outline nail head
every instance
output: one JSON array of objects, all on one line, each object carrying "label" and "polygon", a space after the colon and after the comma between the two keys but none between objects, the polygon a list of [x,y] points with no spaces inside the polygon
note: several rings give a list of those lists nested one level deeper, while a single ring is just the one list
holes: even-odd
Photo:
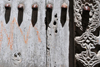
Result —
[{"label": "nail head", "polygon": [[67,8],[67,4],[65,3],[63,3],[61,7],[63,8]]},{"label": "nail head", "polygon": [[84,10],[89,11],[90,11],[90,7],[88,6],[84,6]]},{"label": "nail head", "polygon": [[5,7],[10,7],[10,4],[6,4]]},{"label": "nail head", "polygon": [[45,7],[50,8],[52,9],[52,4],[46,4],[48,5]]},{"label": "nail head", "polygon": [[35,4],[31,7],[34,8],[38,8],[38,6],[39,5]]},{"label": "nail head", "polygon": [[23,8],[25,6],[23,4],[19,4],[18,7],[19,8]]}]

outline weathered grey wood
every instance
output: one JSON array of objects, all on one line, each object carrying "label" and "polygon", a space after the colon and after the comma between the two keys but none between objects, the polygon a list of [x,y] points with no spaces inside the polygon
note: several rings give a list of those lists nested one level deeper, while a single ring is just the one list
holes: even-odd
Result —
[{"label": "weathered grey wood", "polygon": [[[69,3],[68,0],[4,0],[0,0],[0,67],[69,67],[69,47],[69,12],[68,14],[69,5],[68,7]],[[47,4],[49,3],[53,4],[52,20],[50,24],[49,25],[47,32],[47,44],[46,41],[46,34],[45,18],[45,5]],[[61,12],[61,6],[63,3],[67,3],[68,8],[67,9],[67,16],[65,25],[62,27],[60,20]],[[32,10],[32,6],[33,4],[37,4],[38,6],[38,19],[36,24],[33,28],[31,20]],[[19,3],[24,4],[24,8],[23,21],[21,25],[19,27],[18,24],[18,19],[17,21],[18,15],[18,7],[17,9]],[[6,23],[5,18],[5,7],[4,7],[6,3],[12,4],[11,5],[11,13],[10,20],[7,25]],[[53,21],[56,21],[56,25],[52,24],[55,22]],[[47,45],[47,50],[46,47],[46,43]],[[57,15],[57,17],[54,16]],[[46,3],[44,2],[46,1]]]},{"label": "weathered grey wood", "polygon": [[[46,67],[46,36],[45,23],[44,18],[45,20],[45,0],[0,0],[0,67]],[[33,28],[31,22],[32,9],[32,5],[35,3],[39,4],[38,5],[38,20],[35,26]],[[24,12],[23,21],[20,27],[18,25],[18,19],[17,21],[18,14],[18,10],[17,8],[20,3],[24,4]],[[7,25],[4,17],[5,11],[5,7],[4,7],[6,3],[10,3],[11,5],[11,13],[10,20]]]},{"label": "weathered grey wood", "polygon": [[[47,32],[47,67],[69,67],[69,15],[68,10],[69,12],[69,5],[68,7],[69,3],[68,0],[63,0],[65,1],[61,0],[47,0],[46,3],[48,4],[49,3],[53,4],[53,5],[52,20],[50,24],[49,25]],[[61,11],[61,6],[63,3],[67,3],[68,8],[67,9],[67,15],[66,22],[63,28],[60,21]],[[53,21],[56,21],[56,25],[52,24],[55,22]],[[57,29],[57,33],[55,32]],[[57,17],[54,16],[57,15]]]}]

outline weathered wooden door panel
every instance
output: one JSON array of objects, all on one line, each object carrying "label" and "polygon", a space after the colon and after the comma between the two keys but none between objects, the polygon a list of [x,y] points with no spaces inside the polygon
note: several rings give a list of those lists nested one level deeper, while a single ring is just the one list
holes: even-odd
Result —
[{"label": "weathered wooden door panel", "polygon": [[[71,27],[73,23],[72,10],[73,9],[72,7],[73,3],[70,0],[70,4],[68,0],[0,0],[0,67],[72,67],[71,62],[68,61],[71,60],[71,56],[69,60],[69,52],[73,51],[75,49],[73,49],[69,51],[69,42],[70,42],[70,46],[74,44],[69,41],[69,36],[71,40],[73,36],[72,30],[68,27],[70,26]],[[11,10],[10,14],[6,13],[5,4],[10,4]],[[80,32],[78,29],[82,29],[81,25],[80,28],[75,29],[75,31],[79,31],[77,32],[75,36],[77,40],[77,35],[82,35],[82,32],[84,35],[84,31],[86,30]],[[46,13],[46,10],[47,12],[46,6],[51,9],[51,12],[48,12],[51,14],[51,18],[49,14]],[[78,64],[82,67],[83,64],[80,64],[79,60],[78,62],[76,61],[76,67],[78,67]],[[77,53],[77,48],[79,48],[79,46],[76,46],[75,48]],[[71,15],[70,18],[70,25],[69,22],[69,15]],[[77,60],[77,56],[78,54],[74,54]],[[76,5],[78,1],[78,0],[76,0],[75,3]],[[85,29],[86,29],[85,25],[83,25],[84,29]],[[21,9],[23,8],[23,11],[18,10]],[[73,54],[70,53],[70,56],[74,55]],[[37,9],[37,12],[33,10]],[[34,14],[34,12],[36,13],[38,14]],[[49,4],[49,6],[46,5]],[[75,4],[74,7],[76,7]],[[79,6],[78,10],[80,8]],[[69,10],[69,7],[71,9]],[[76,14],[75,11],[74,14]],[[83,14],[82,17],[84,17]],[[98,32],[99,31],[95,32],[98,33]],[[70,66],[69,66],[69,62],[70,64]],[[34,16],[37,15],[36,17]],[[45,20],[46,17],[46,22]],[[70,34],[69,32],[70,29]],[[70,5],[70,7],[68,6]],[[47,16],[49,15],[49,17]],[[19,5],[19,8],[18,7]],[[34,8],[36,9],[33,9]],[[76,20],[75,21],[76,23]],[[74,62],[74,59],[73,60]]]},{"label": "weathered wooden door panel", "polygon": [[[45,20],[44,22],[45,18],[45,0],[33,0],[35,1],[31,0],[10,0],[12,1],[6,0],[0,0],[0,67],[46,67],[46,39]],[[32,13],[32,5],[33,5],[36,4],[38,5],[38,17],[37,17],[38,19],[34,27],[33,26],[31,21]],[[11,6],[11,14],[9,22],[6,25],[5,16],[5,4],[7,4],[8,2]],[[23,18],[22,22],[20,26],[18,24],[18,6],[19,4],[23,4],[23,9],[24,7],[23,14]]]}]

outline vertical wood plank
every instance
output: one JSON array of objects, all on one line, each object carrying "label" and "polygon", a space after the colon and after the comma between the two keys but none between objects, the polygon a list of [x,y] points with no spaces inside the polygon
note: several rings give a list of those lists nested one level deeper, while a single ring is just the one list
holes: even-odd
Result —
[{"label": "vertical wood plank", "polygon": [[[69,67],[69,11],[68,13],[69,9],[69,1],[67,0],[62,1],[64,0],[47,0],[46,3],[48,4],[49,3],[53,4],[53,7],[52,18],[51,22],[48,27],[47,32],[47,67]],[[67,16],[65,25],[62,27],[60,20],[61,14],[61,6],[64,2],[67,3],[68,6],[67,11]]]}]

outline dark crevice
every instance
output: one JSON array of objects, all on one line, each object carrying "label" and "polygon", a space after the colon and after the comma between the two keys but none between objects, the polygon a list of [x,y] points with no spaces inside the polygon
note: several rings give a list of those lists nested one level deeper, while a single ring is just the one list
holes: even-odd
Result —
[{"label": "dark crevice", "polygon": [[96,36],[99,36],[100,27],[99,27],[92,33]]},{"label": "dark crevice", "polygon": [[55,20],[53,24],[56,25],[57,22]]},{"label": "dark crevice", "polygon": [[57,14],[55,14],[55,18],[57,18]]},{"label": "dark crevice", "polygon": [[5,7],[5,18],[6,24],[9,22],[10,18],[11,7]]},{"label": "dark crevice", "polygon": [[61,18],[60,19],[62,26],[63,27],[66,21],[66,20],[67,8],[61,8]]},{"label": "dark crevice", "polygon": [[15,55],[14,53],[14,57],[17,57],[16,53]]},{"label": "dark crevice", "polygon": [[47,50],[50,50],[49,46],[48,48],[47,46]]},{"label": "dark crevice", "polygon": [[23,20],[23,10],[24,12],[23,6],[22,8],[18,8],[18,25],[20,26]]},{"label": "dark crevice", "polygon": [[75,30],[76,28],[75,32],[75,36],[81,36],[83,33],[82,29],[81,31],[80,28],[75,26]]},{"label": "dark crevice", "polygon": [[32,23],[33,27],[34,27],[37,21],[38,15],[38,8],[32,8]]},{"label": "dark crevice", "polygon": [[55,30],[55,34],[56,33],[59,31]]},{"label": "dark crevice", "polygon": [[85,10],[83,10],[82,17],[82,24],[83,30],[80,30],[80,28],[76,26],[75,27],[75,36],[81,36],[86,30],[87,28],[88,30],[89,18],[90,18],[89,11]]},{"label": "dark crevice", "polygon": [[86,49],[82,48],[82,46],[78,44],[75,44],[75,53],[79,53],[78,54],[82,52],[82,51],[86,51]]},{"label": "dark crevice", "polygon": [[21,56],[21,53],[19,51],[18,55]]},{"label": "dark crevice", "polygon": [[79,66],[84,67],[85,67],[81,62],[76,60],[76,67],[81,67]]},{"label": "dark crevice", "polygon": [[100,67],[100,63],[98,63],[98,64],[93,67]]},{"label": "dark crevice", "polygon": [[83,10],[82,17],[82,22],[83,32],[85,32],[88,27],[89,21],[89,17],[90,17],[89,15],[89,11],[85,10]]},{"label": "dark crevice", "polygon": [[51,21],[52,15],[52,8],[46,8],[46,23],[45,21],[46,26],[46,30],[47,30],[49,25]]},{"label": "dark crevice", "polygon": [[74,30],[75,32],[74,21],[74,15],[73,4],[73,0],[69,0],[69,4],[70,2],[69,7],[69,29],[70,33],[69,38],[69,67],[75,67],[75,52],[73,51],[75,51],[74,47],[75,43],[74,45],[74,38],[75,34]]}]

